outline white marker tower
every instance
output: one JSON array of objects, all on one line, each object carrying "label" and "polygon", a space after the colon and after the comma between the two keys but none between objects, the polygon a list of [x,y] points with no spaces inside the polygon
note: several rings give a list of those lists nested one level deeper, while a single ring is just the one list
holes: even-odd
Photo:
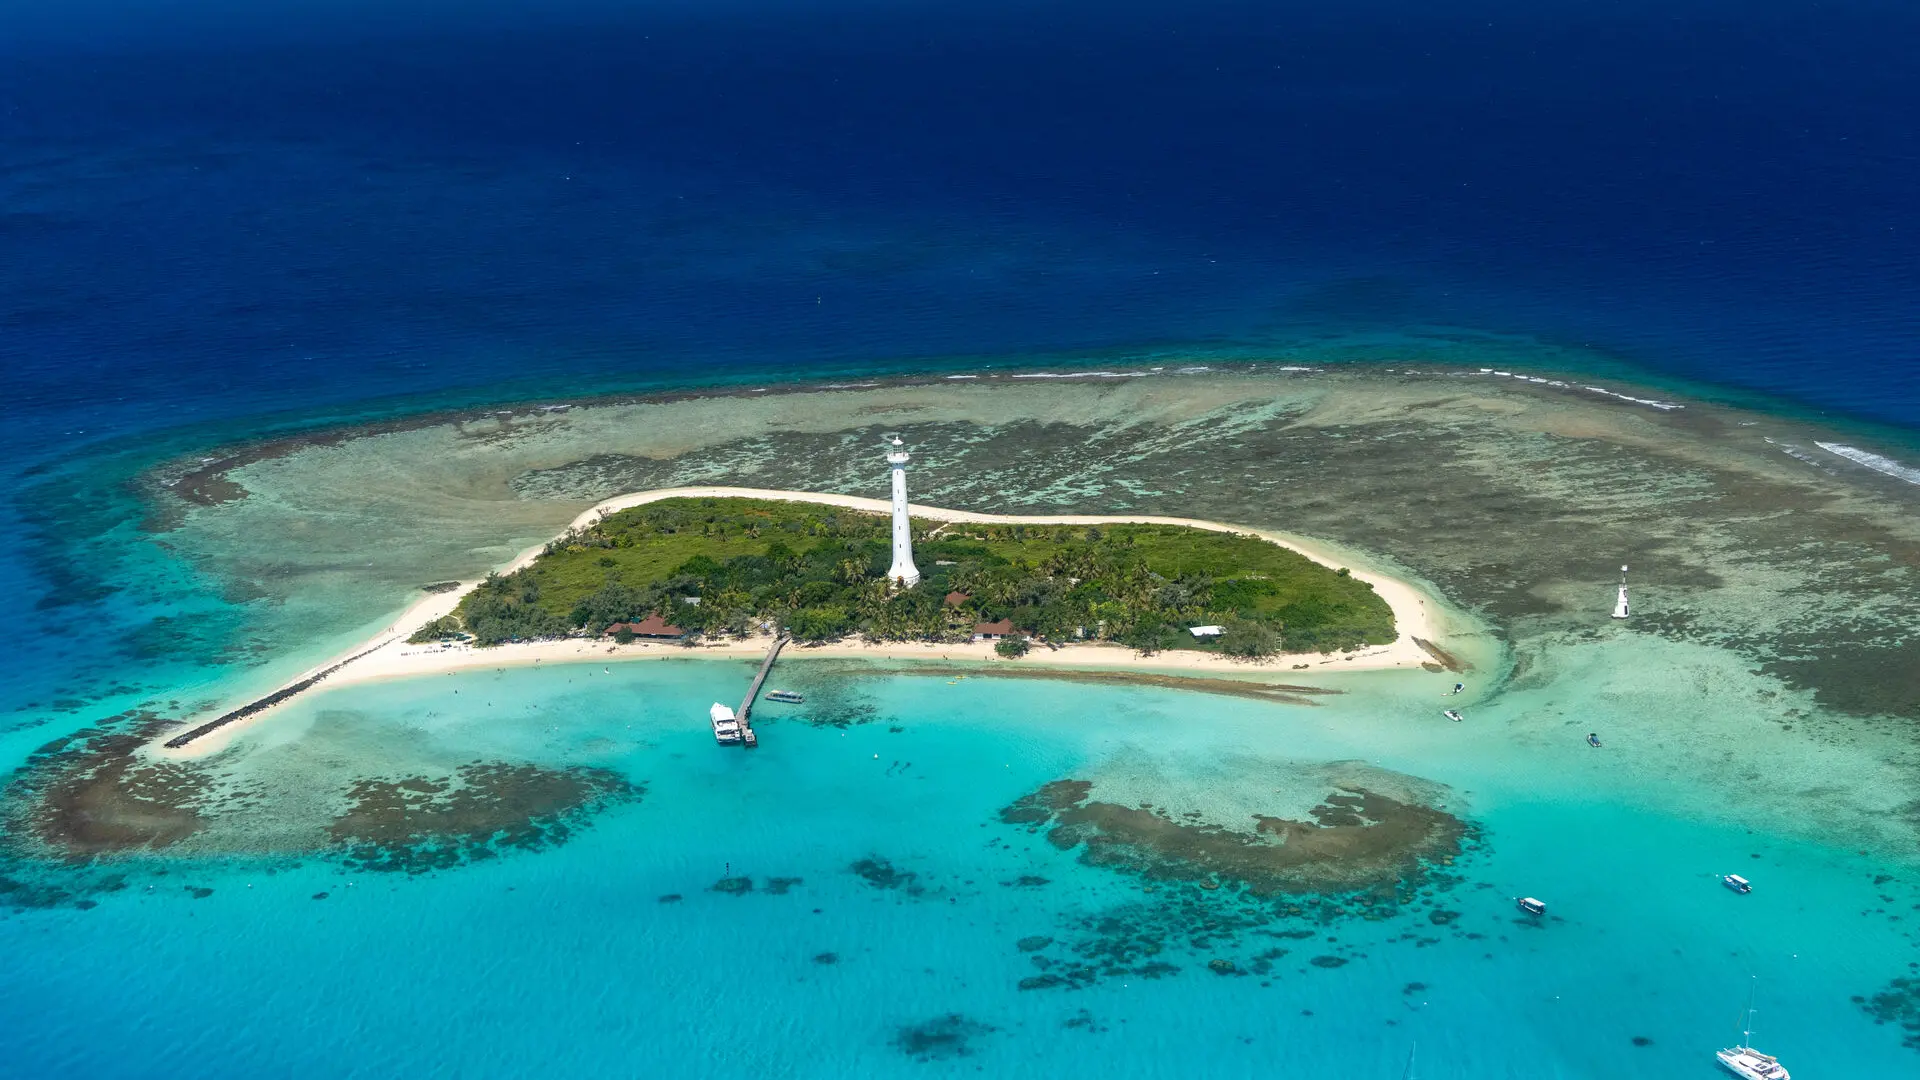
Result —
[{"label": "white marker tower", "polygon": [[1627,580],[1628,566],[1624,565],[1621,568],[1621,579],[1618,589],[1616,605],[1612,613],[1612,619],[1627,619],[1629,615],[1629,600]]},{"label": "white marker tower", "polygon": [[892,441],[887,460],[891,468],[892,496],[892,564],[888,574],[889,579],[902,588],[910,588],[919,582],[921,575],[913,561],[911,545],[911,530],[906,489],[905,467],[911,458],[900,438],[896,437]]}]

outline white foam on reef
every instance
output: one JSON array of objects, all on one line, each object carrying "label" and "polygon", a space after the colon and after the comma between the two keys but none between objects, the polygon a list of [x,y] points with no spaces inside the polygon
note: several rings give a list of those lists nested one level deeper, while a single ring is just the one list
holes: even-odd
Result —
[{"label": "white foam on reef", "polygon": [[[1477,372],[1460,374],[1476,374],[1510,378],[1529,383],[1564,389],[1571,388],[1571,384],[1561,380],[1551,379],[1486,368],[1481,368]],[[1419,372],[1409,370],[1406,374],[1419,374]]]},{"label": "white foam on reef", "polygon": [[1815,442],[1821,449],[1869,468],[1912,484],[1920,485],[1920,468],[1910,467],[1888,458],[1844,444]]},{"label": "white foam on reef", "polygon": [[[1584,385],[1577,388],[1628,402],[1666,411],[1686,408],[1683,404],[1653,399],[1635,397],[1597,386]],[[1459,374],[1476,374],[1507,378],[1539,385],[1565,389],[1575,387],[1565,381],[1481,367],[1475,372],[1463,372]]]},{"label": "white foam on reef", "polygon": [[1133,372],[1092,371],[1093,372],[1015,374],[1009,377],[1016,379],[1070,379],[1093,378],[1137,378],[1150,376],[1152,372]]},{"label": "white foam on reef", "polygon": [[1586,386],[1583,389],[1633,403],[1640,404],[1663,410],[1676,410],[1685,406],[1675,403],[1634,397],[1598,387]]},{"label": "white foam on reef", "polygon": [[976,374],[958,374],[944,377],[947,381],[978,379],[980,376]]},{"label": "white foam on reef", "polygon": [[1831,475],[1837,475],[1834,470],[1821,461],[1797,446],[1787,443],[1780,443],[1770,437],[1763,437],[1768,444],[1780,447],[1784,453],[1796,459]]}]

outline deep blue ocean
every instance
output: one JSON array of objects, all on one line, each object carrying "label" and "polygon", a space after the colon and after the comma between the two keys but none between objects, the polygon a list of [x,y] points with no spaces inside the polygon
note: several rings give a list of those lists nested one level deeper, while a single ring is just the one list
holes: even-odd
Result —
[{"label": "deep blue ocean", "polygon": [[[136,589],[63,573],[48,529],[111,538],[140,514],[128,493],[83,484],[62,503],[60,477],[113,475],[153,456],[289,426],[547,394],[1170,354],[1281,358],[1332,342],[1503,335],[1536,340],[1595,374],[1814,415],[1912,447],[1920,423],[1920,6],[1895,0],[1620,0],[1086,2],[454,0],[0,0],[0,557],[0,595],[23,598],[0,656],[0,718],[68,696],[105,701],[122,678],[155,687],[175,659],[126,656],[124,671],[89,668],[83,629],[217,610],[188,568],[154,565]],[[48,1071],[93,1074],[80,1058]]]},{"label": "deep blue ocean", "polygon": [[[1900,3],[1349,3],[612,3],[243,3],[13,0],[0,6],[0,431],[9,491],[33,464],[238,438],[278,413],[318,419],[571,391],[1177,351],[1269,356],[1351,335],[1492,333],[1575,347],[1596,372],[1903,427],[1920,427],[1920,9]],[[0,589],[61,593],[21,556],[36,549],[11,498],[0,524]],[[17,684],[28,669],[56,683],[73,669],[41,657],[6,674],[0,705],[44,696]],[[52,510],[59,524],[135,511],[95,502]],[[66,607],[60,620],[112,617],[111,609]]]}]

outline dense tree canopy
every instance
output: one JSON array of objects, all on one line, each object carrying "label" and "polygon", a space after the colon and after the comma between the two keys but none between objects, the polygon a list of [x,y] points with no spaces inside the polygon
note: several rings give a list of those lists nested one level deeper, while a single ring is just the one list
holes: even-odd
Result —
[{"label": "dense tree canopy", "polygon": [[[458,622],[480,644],[603,631],[656,614],[695,635],[741,635],[779,626],[803,641],[828,641],[856,634],[879,640],[966,640],[976,621],[1010,620],[1018,631],[1051,640],[1108,639],[1145,651],[1203,648],[1253,660],[1286,651],[1333,651],[1393,640],[1392,612],[1369,585],[1256,537],[1163,525],[1039,526],[915,522],[916,558],[925,576],[918,588],[895,591],[884,576],[890,564],[888,520],[882,516],[802,503],[719,498],[667,500],[623,511],[556,539],[532,565],[511,575],[491,577],[459,605]],[[1188,628],[1207,623],[1226,627],[1216,638],[1196,639]],[[967,595],[954,605],[942,599],[952,591]]]}]

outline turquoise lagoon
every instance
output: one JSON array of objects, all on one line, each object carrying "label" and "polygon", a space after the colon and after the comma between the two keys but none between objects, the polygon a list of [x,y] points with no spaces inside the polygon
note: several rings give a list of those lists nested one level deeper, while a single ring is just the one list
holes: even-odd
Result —
[{"label": "turquoise lagoon", "polygon": [[[1647,762],[1685,757],[1674,715],[1643,716],[1635,689],[1684,705],[1685,687],[1603,686],[1568,716],[1549,688],[1465,701],[1467,724],[1438,716],[1451,675],[1359,674],[1329,680],[1348,692],[1310,708],[1142,687],[903,674],[800,658],[778,678],[809,690],[807,706],[766,706],[758,752],[716,748],[704,726],[706,704],[738,693],[749,667],[707,659],[519,668],[344,687],[300,700],[244,736],[224,768],[270,801],[227,822],[232,853],[141,862],[91,910],[28,911],[0,921],[0,1022],[33,1075],[374,1076],[672,1075],[689,1076],[1195,1075],[1398,1076],[1417,1042],[1420,1077],[1714,1076],[1711,1050],[1732,1040],[1751,977],[1760,979],[1759,1041],[1808,1077],[1881,1075],[1911,1055],[1849,999],[1884,982],[1890,957],[1911,956],[1915,895],[1873,857],[1755,831],[1699,800],[1739,784],[1683,784]],[[1298,815],[1343,778],[1417,776],[1441,805],[1478,827],[1466,855],[1386,918],[1275,915],[1275,906],[1090,865],[998,812],[1049,780],[1090,779],[1096,797],[1244,828],[1250,813]],[[331,777],[444,773],[476,759],[609,768],[644,786],[553,845],[415,875],[359,870],[333,859],[247,853],[250,812],[265,850]],[[1175,973],[1102,975],[1083,986],[1020,986],[1119,939],[1155,941]],[[1680,684],[1709,677],[1629,635],[1599,651],[1649,662]],[[1530,926],[1511,907],[1522,892],[1547,899],[1551,920]],[[1718,886],[1729,870],[1756,880],[1746,898]]]}]

